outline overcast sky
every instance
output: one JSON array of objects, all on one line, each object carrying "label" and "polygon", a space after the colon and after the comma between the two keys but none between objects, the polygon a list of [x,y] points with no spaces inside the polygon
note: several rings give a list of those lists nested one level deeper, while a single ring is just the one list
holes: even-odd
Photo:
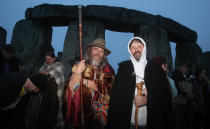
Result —
[{"label": "overcast sky", "polygon": [[[197,42],[203,51],[210,51],[210,24],[210,0],[150,0],[0,0],[0,25],[7,30],[7,43],[9,43],[11,39],[13,28],[16,22],[22,19],[24,19],[25,11],[27,8],[36,6],[37,5],[45,3],[54,4],[72,5],[76,5],[81,4],[85,6],[88,5],[105,5],[123,7],[130,9],[133,9],[146,12],[155,15],[161,15],[164,17],[170,18],[184,25],[197,32],[198,36]],[[133,35],[132,33],[123,33],[108,31],[106,31],[106,37],[107,47],[113,52],[109,57],[109,61],[116,71],[117,67],[117,63],[126,59],[130,59],[127,50],[127,43]],[[56,52],[63,50],[63,45],[66,31],[68,27],[53,27],[53,36],[52,43]],[[175,44],[171,42],[173,56],[175,56]]]}]

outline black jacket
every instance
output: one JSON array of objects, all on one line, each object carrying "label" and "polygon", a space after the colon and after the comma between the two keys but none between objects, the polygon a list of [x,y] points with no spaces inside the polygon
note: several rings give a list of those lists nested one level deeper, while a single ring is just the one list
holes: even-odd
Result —
[{"label": "black jacket", "polygon": [[[145,85],[147,89],[147,128],[150,129],[154,129],[158,128],[165,129],[172,129],[173,125],[172,124],[173,117],[172,116],[172,104],[170,95],[169,84],[166,77],[165,73],[163,71],[160,66],[152,62],[148,61],[148,62],[145,69],[145,75],[144,77]],[[132,107],[133,103],[136,81],[136,79],[134,74],[134,70],[132,62],[129,60],[130,61],[125,61],[119,64],[119,67],[118,72],[116,76],[114,85],[112,91],[108,113],[108,119],[107,128],[130,129],[131,117]]]}]

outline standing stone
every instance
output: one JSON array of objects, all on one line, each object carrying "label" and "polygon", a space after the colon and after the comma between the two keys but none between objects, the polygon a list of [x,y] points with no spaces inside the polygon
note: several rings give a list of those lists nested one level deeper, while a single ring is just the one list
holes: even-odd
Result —
[{"label": "standing stone", "polygon": [[[86,7],[82,6],[83,13],[83,17],[87,19],[94,19],[94,21],[101,22],[107,30],[122,32],[129,32],[133,33],[137,28],[138,26],[145,25],[153,25],[163,29],[167,31],[169,38],[170,36],[170,41],[174,42],[185,41],[195,42],[197,39],[197,33],[189,28],[188,28],[173,20],[162,16],[160,15],[154,15],[144,12],[136,10],[128,9],[120,7],[107,6],[103,5],[87,5]],[[26,11],[25,15],[26,19],[32,19],[43,20],[52,25],[60,26],[64,26],[66,25],[73,20],[78,20],[78,6],[74,5],[73,6],[69,5],[49,4],[41,4],[43,5],[39,5],[32,8],[28,8]]]},{"label": "standing stone", "polygon": [[204,63],[202,63],[203,57],[203,53],[201,49],[197,43],[177,43],[176,48],[175,66],[176,68],[180,63],[184,62],[189,63],[191,67],[192,72],[194,72],[196,68],[197,67],[202,64]]},{"label": "standing stone", "polygon": [[146,43],[147,47],[147,58],[151,59],[156,56],[162,56],[166,58],[168,64],[172,67],[173,62],[172,59],[171,48],[169,42],[168,36],[166,31],[160,28],[158,28],[154,26],[146,25],[142,25],[144,26],[140,26],[140,27],[134,34],[135,36],[139,36],[139,37],[143,38]]},{"label": "standing stone", "polygon": [[45,55],[48,51],[53,49],[51,45],[52,30],[51,26],[45,25],[38,22],[27,20],[22,20],[18,22],[17,22],[14,28],[11,42],[15,49],[15,53],[18,58],[20,58],[24,65],[34,64],[35,66],[35,72],[39,71],[38,70],[44,62],[44,59]]},{"label": "standing stone", "polygon": [[6,40],[7,32],[5,29],[0,26],[0,48],[6,44]]},{"label": "standing stone", "polygon": [[[62,61],[66,69],[69,66],[68,61],[69,60],[77,58],[75,57],[80,57],[79,42],[78,27],[78,23],[77,21],[69,23],[69,27],[66,36],[63,49]],[[105,30],[103,24],[97,22],[91,21],[84,21],[82,27],[82,38],[83,54],[84,56],[85,51],[85,47],[87,44],[91,44],[95,39],[100,38],[105,39]]]},{"label": "standing stone", "polygon": [[[208,75],[210,75],[210,66],[209,68],[210,64],[210,51],[206,51],[208,52],[204,52],[203,55],[203,65]],[[210,76],[207,77],[210,79]]]},{"label": "standing stone", "polygon": [[61,61],[62,60],[62,56],[63,52],[58,52],[57,54],[57,58]]}]

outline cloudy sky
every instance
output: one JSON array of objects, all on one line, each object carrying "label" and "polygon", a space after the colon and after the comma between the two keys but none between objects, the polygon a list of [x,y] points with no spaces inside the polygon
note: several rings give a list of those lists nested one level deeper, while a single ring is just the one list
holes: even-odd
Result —
[{"label": "cloudy sky", "polygon": [[[133,9],[146,12],[155,15],[161,15],[165,17],[170,18],[184,25],[197,32],[198,36],[197,42],[203,51],[210,51],[210,43],[209,45],[210,39],[210,15],[209,17],[210,9],[210,0],[150,0],[0,0],[0,25],[7,30],[7,43],[9,43],[11,39],[13,28],[16,22],[22,19],[24,19],[25,11],[27,8],[36,6],[37,5],[45,3],[54,4],[72,5],[76,5],[81,4],[85,6],[88,5],[106,5],[111,6],[124,7],[129,9]],[[107,47],[113,52],[109,57],[109,61],[116,71],[117,68],[117,63],[124,60],[129,59],[127,48],[127,43],[133,35],[132,33],[123,33],[108,31],[106,31],[106,37]],[[66,31],[68,27],[53,27],[53,36],[52,43],[56,52],[63,50],[63,45]],[[175,43],[171,43],[171,47],[173,56],[175,56]]]}]

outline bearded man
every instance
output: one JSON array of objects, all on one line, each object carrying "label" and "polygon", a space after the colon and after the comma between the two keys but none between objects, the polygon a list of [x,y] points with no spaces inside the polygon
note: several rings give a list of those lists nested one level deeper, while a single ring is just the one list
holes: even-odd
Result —
[{"label": "bearded man", "polygon": [[[124,61],[119,64],[118,72],[116,75],[114,83],[110,100],[110,104],[108,114],[108,119],[107,128],[110,129],[154,129],[158,128],[165,129],[172,129],[172,101],[171,103],[169,84],[164,72],[159,65],[155,64],[154,62],[150,61],[146,58],[146,44],[142,38],[138,37],[134,37],[129,41],[128,46],[128,51],[130,55],[130,60]],[[142,89],[139,96],[139,85],[141,85]]]},{"label": "bearded man", "polygon": [[114,80],[114,71],[112,67],[108,64],[107,57],[111,52],[105,47],[105,41],[102,39],[96,39],[93,43],[88,45],[86,51],[85,60],[81,61],[73,67],[72,71],[72,75],[70,77],[69,85],[68,100],[68,104],[67,118],[68,124],[72,127],[76,127],[81,128],[81,122],[80,97],[81,79],[83,79],[82,92],[84,111],[84,125],[86,129],[103,129],[106,124],[107,118],[107,114],[110,96],[112,87]]}]

